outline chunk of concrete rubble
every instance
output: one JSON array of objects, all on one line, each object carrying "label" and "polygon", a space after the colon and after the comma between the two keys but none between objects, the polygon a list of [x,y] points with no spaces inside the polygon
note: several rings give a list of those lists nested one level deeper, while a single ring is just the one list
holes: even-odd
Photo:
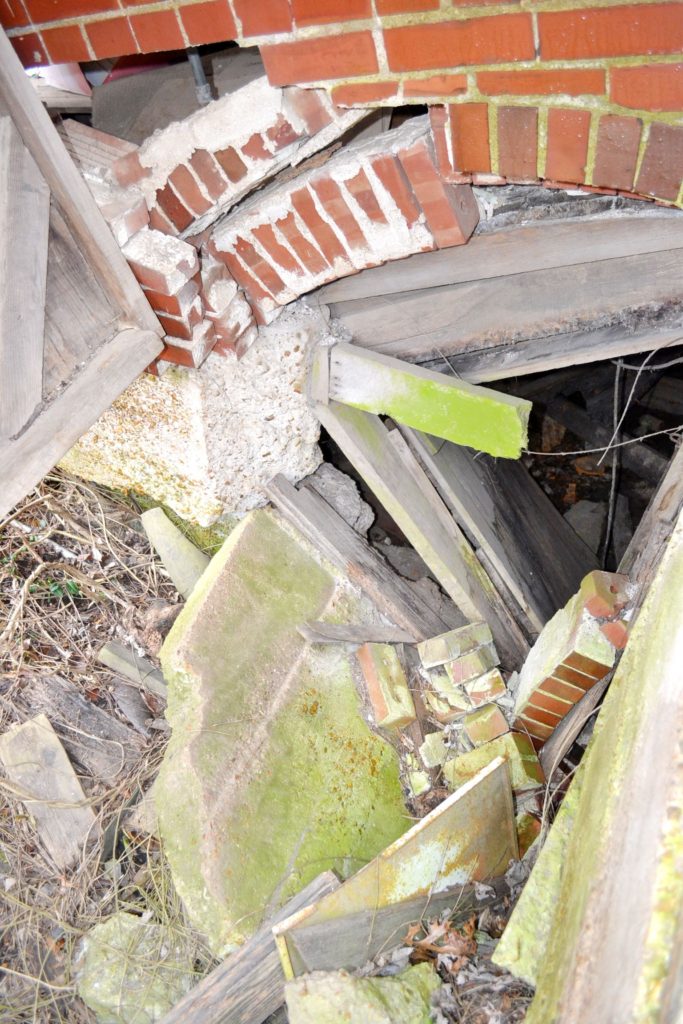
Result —
[{"label": "chunk of concrete rubble", "polygon": [[313,489],[358,533],[365,537],[375,518],[375,513],[369,504],[361,498],[357,485],[353,479],[329,463],[323,462],[312,475],[306,478],[305,485]]},{"label": "chunk of concrete rubble", "polygon": [[98,1024],[153,1024],[161,1019],[191,987],[194,979],[193,965],[170,927],[148,921],[141,917],[120,911],[95,926],[85,936],[75,967],[77,991],[84,1002],[97,1016]]},{"label": "chunk of concrete rubble", "polygon": [[341,645],[310,645],[298,634],[297,626],[308,619],[358,622],[376,615],[374,607],[328,566],[323,566],[311,548],[273,512],[255,510],[242,520],[213,559],[175,624],[160,655],[169,690],[167,715],[173,732],[155,789],[160,831],[178,890],[195,925],[204,933],[217,956],[232,950],[257,929],[263,919],[326,867],[347,876],[402,834],[408,825],[401,792],[397,754],[365,722],[353,675],[353,661]]},{"label": "chunk of concrete rubble", "polygon": [[334,972],[317,972],[289,981],[284,989],[290,1024],[376,1024],[429,1024],[433,1019],[431,1009],[431,997],[441,986],[441,981],[431,964],[424,963],[408,968],[396,976],[356,978],[344,971]]},{"label": "chunk of concrete rubble", "polygon": [[148,539],[160,558],[178,592],[186,599],[190,597],[191,592],[208,565],[210,560],[208,555],[198,549],[171,521],[161,507],[146,510],[140,517]]},{"label": "chunk of concrete rubble", "polygon": [[357,650],[356,656],[364,678],[375,721],[378,726],[389,729],[403,727],[416,719],[415,707],[404,670],[395,647],[389,644],[366,643]]},{"label": "chunk of concrete rubble", "polygon": [[517,795],[545,784],[545,777],[532,742],[527,736],[516,732],[506,733],[472,750],[448,759],[443,766],[443,775],[451,789],[456,790],[472,778],[496,757],[504,757],[508,763],[513,792]]}]

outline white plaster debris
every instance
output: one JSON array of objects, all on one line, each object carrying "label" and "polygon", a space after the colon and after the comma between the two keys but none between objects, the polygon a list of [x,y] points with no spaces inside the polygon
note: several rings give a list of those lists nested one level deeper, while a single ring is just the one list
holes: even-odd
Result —
[{"label": "white plaster debris", "polygon": [[184,519],[207,526],[226,513],[240,515],[267,502],[262,488],[279,472],[294,482],[313,472],[322,461],[318,446],[319,424],[303,396],[303,380],[310,347],[327,331],[324,318],[316,311],[299,302],[285,311],[275,324],[260,329],[258,341],[240,360],[211,354],[199,370],[171,369],[160,378],[144,375],[130,386],[61,461],[67,470],[113,488],[145,494],[168,506]]}]

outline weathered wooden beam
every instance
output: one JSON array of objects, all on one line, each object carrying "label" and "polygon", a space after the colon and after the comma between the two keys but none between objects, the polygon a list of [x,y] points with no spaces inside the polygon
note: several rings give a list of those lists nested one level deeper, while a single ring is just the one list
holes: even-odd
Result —
[{"label": "weathered wooden beam", "polygon": [[504,664],[512,668],[518,666],[528,650],[528,645],[516,622],[509,613],[463,535],[424,472],[397,431],[389,432],[377,416],[331,401],[328,406],[316,405],[316,411],[322,424],[378,498],[468,621],[487,620]]},{"label": "weathered wooden beam", "polygon": [[389,626],[377,623],[338,624],[321,621],[310,621],[301,624],[297,629],[301,636],[309,642],[318,644],[345,643],[361,645],[367,643],[393,644],[416,643],[414,634],[394,626]]},{"label": "weathered wooden beam", "polygon": [[210,557],[196,547],[169,518],[161,507],[155,507],[142,513],[141,522],[150,543],[159,557],[176,589],[183,598],[187,600],[210,562]]},{"label": "weathered wooden beam", "polygon": [[421,253],[332,282],[314,293],[317,300],[326,303],[340,303],[381,295],[400,294],[421,289],[507,276],[512,268],[515,273],[581,264],[585,265],[605,260],[683,247],[683,227],[680,216],[672,211],[648,212],[629,215],[621,213],[594,220],[580,218],[565,222],[552,220],[521,227],[515,226],[474,235],[466,246]]},{"label": "weathered wooden beam", "polygon": [[583,576],[597,566],[596,558],[577,536],[523,466],[511,460],[495,460],[485,456],[475,458],[467,449],[403,428],[402,433],[434,482],[442,498],[458,523],[481,546],[524,614],[536,631],[540,631],[548,620],[575,593]]},{"label": "weathered wooden beam", "polygon": [[150,331],[130,329],[123,331],[96,351],[91,360],[64,391],[59,394],[22,433],[19,438],[11,442],[0,442],[0,475],[4,482],[0,502],[0,517],[6,514],[52,467],[119,395],[149,364],[161,352],[162,342],[158,335]]},{"label": "weathered wooden beam", "polygon": [[408,582],[398,575],[364,539],[352,529],[322,497],[311,489],[297,490],[280,474],[272,480],[265,490],[269,499],[296,529],[370,598],[382,613],[417,639],[425,639],[452,628]]},{"label": "weathered wooden beam", "polygon": [[165,1015],[159,1024],[261,1024],[284,1003],[285,978],[272,930],[274,925],[335,890],[341,884],[333,872],[327,871],[320,875],[287,903],[280,911],[237,951],[212,971]]},{"label": "weathered wooden beam", "polygon": [[165,700],[167,699],[167,687],[162,673],[147,659],[136,655],[134,651],[115,641],[110,641],[99,650],[97,660],[115,673],[129,680],[140,688],[148,690]]},{"label": "weathered wooden beam", "polygon": [[9,116],[3,115],[0,119],[0,282],[0,438],[7,438],[19,433],[40,404],[42,396],[45,299],[50,201],[49,190],[33,159],[26,149]]},{"label": "weathered wooden beam", "polygon": [[4,766],[8,781],[3,787],[12,796],[21,800],[35,823],[38,836],[48,855],[60,871],[70,868],[82,857],[87,838],[96,832],[96,818],[65,752],[48,719],[43,713],[29,721],[13,727],[0,736],[0,760]]},{"label": "weathered wooden beam", "polygon": [[318,359],[324,361],[330,353],[329,397],[335,401],[369,413],[391,416],[396,422],[496,456],[517,459],[527,443],[527,427],[531,403],[351,345],[340,342],[331,349],[318,348]]}]

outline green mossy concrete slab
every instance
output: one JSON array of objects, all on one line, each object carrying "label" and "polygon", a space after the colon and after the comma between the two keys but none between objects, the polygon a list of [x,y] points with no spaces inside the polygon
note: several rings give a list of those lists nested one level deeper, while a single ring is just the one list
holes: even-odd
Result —
[{"label": "green mossy concrete slab", "polygon": [[336,645],[311,647],[296,631],[307,620],[362,621],[369,608],[346,583],[318,561],[309,547],[271,512],[259,511],[250,513],[231,534],[202,577],[168,637],[160,656],[169,687],[168,716],[173,732],[155,790],[160,831],[177,886],[194,924],[205,934],[213,950],[220,956],[241,943],[273,911],[324,869],[333,868],[345,878],[402,834],[409,825],[401,793],[397,754],[366,725],[348,654]]},{"label": "green mossy concrete slab", "polygon": [[290,1024],[400,1024],[429,1024],[433,1019],[430,1008],[432,995],[441,987],[441,981],[431,965],[425,963],[409,968],[396,976],[358,978],[343,972],[316,972],[288,982],[285,992]]}]

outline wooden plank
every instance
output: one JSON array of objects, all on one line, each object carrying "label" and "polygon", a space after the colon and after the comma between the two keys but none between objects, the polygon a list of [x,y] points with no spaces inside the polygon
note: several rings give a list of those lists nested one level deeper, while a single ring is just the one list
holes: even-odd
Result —
[{"label": "wooden plank", "polygon": [[[546,411],[550,417],[569,429],[572,433],[588,443],[591,448],[607,447],[612,437],[612,430],[603,427],[588,413],[562,396],[556,396],[547,406]],[[659,483],[668,465],[668,460],[643,442],[620,447],[619,454],[622,465],[655,485]],[[622,432],[619,437],[620,441],[628,440],[629,435]]]},{"label": "wooden plank", "polygon": [[4,481],[0,502],[0,517],[4,516],[52,467],[118,396],[161,351],[162,341],[158,335],[149,331],[131,329],[123,331],[99,349],[66,390],[54,398],[16,441],[0,443],[0,475]]},{"label": "wooden plank", "polygon": [[321,422],[429,567],[445,591],[469,621],[486,620],[489,624],[500,655],[507,667],[517,667],[526,654],[528,646],[515,621],[511,617],[457,525],[398,432],[392,438],[378,416],[331,401],[328,406],[315,406]]},{"label": "wooden plank", "polygon": [[467,449],[403,428],[402,433],[434,482],[439,493],[461,528],[476,539],[522,611],[536,631],[540,631],[553,614],[572,597],[586,573],[597,567],[597,558],[578,537],[520,462],[475,455]]},{"label": "wooden plank", "polygon": [[19,433],[41,402],[45,298],[50,197],[47,186],[9,117],[4,115],[0,119],[0,280],[2,284],[0,291],[0,438],[7,438]]},{"label": "wooden plank", "polygon": [[149,660],[136,655],[134,651],[115,641],[110,641],[98,652],[97,660],[118,674],[136,684],[139,688],[146,689],[165,700],[167,699],[167,687],[161,671],[154,666]]},{"label": "wooden plank", "polygon": [[91,266],[121,310],[126,322],[120,326],[135,326],[159,334],[162,330],[112,234],[108,228],[82,176],[69,156],[59,135],[4,32],[0,32],[0,99],[7,108],[18,131],[41,172],[52,193],[59,203]]},{"label": "wooden plank", "polygon": [[320,875],[287,903],[280,911],[237,951],[231,955],[203,979],[164,1016],[159,1024],[183,1024],[190,1021],[194,1024],[261,1024],[283,1004],[285,979],[272,930],[274,925],[338,888],[339,881],[332,871],[327,871]]},{"label": "wooden plank", "polygon": [[118,312],[90,267],[82,250],[71,231],[58,204],[51,202],[45,311],[45,339],[43,377],[43,397],[46,402],[64,384],[69,381],[79,367],[90,359],[94,351],[109,340],[118,330]]},{"label": "wooden plank", "polygon": [[377,623],[339,624],[317,621],[309,621],[297,627],[297,631],[309,642],[321,644],[336,643],[348,643],[361,645],[365,643],[391,643],[398,644],[407,643],[412,644],[416,642],[414,634],[394,626],[389,626]]},{"label": "wooden plank", "polygon": [[301,928],[337,920],[351,914],[370,912],[414,898],[425,898],[454,886],[503,876],[511,860],[519,858],[509,768],[504,758],[498,757],[344,883],[333,893],[323,898],[313,906],[294,915],[274,928],[286,975],[293,976],[305,971],[307,966],[299,961],[288,937]]},{"label": "wooden plank", "polygon": [[680,272],[681,254],[676,250],[626,257],[570,267],[554,268],[484,280],[330,305],[330,310],[351,334],[356,344],[393,356],[422,362],[460,351],[490,347],[574,331],[587,331],[604,326],[606,319],[626,323],[644,310],[681,308]]},{"label": "wooden plank", "polygon": [[398,423],[436,435],[461,445],[467,445],[495,456],[518,458],[527,441],[527,427],[531,403],[401,361],[345,343],[338,343],[330,351],[329,398],[369,413],[389,416]]},{"label": "wooden plank", "polygon": [[475,234],[465,246],[418,254],[332,282],[315,292],[315,299],[325,303],[340,303],[373,296],[399,294],[424,288],[508,276],[512,267],[515,273],[581,264],[683,247],[683,225],[678,214],[663,211],[656,213],[626,215],[620,214],[594,220],[578,219],[567,222],[549,220],[542,223],[501,229],[487,233]]},{"label": "wooden plank", "polygon": [[306,973],[316,970],[358,969],[381,953],[401,944],[409,925],[434,919],[447,910],[452,912],[449,918],[456,927],[465,923],[473,913],[478,913],[507,894],[509,889],[504,879],[491,879],[482,890],[473,884],[454,886],[442,892],[430,894],[381,908],[374,908],[346,915],[340,918],[294,929],[287,936],[288,947],[292,950],[293,957]]},{"label": "wooden plank", "polygon": [[308,488],[297,490],[283,476],[277,475],[265,489],[267,496],[291,524],[315,547],[338,568],[374,602],[379,611],[419,640],[434,636],[453,627],[442,619],[423,596],[392,569],[372,547],[343,520],[333,508],[316,492]]},{"label": "wooden plank", "polygon": [[632,332],[619,325],[586,332],[552,334],[545,337],[485,348],[474,351],[455,352],[446,359],[442,354],[431,365],[439,369],[448,367],[459,376],[474,383],[482,383],[631,355],[680,344],[683,339],[683,327],[679,325],[667,326],[663,325]]},{"label": "wooden plank", "polygon": [[50,716],[51,722],[72,761],[84,767],[95,778],[111,784],[123,771],[129,771],[143,752],[144,745],[137,733],[111,714],[87,700],[75,685],[67,679],[56,675],[47,677],[32,676],[30,683],[24,691],[23,698],[34,713],[42,712]]},{"label": "wooden plank", "polygon": [[39,838],[49,857],[59,871],[63,871],[71,867],[82,857],[87,838],[95,834],[96,819],[66,754],[49,721],[43,713],[31,720],[11,728],[0,737],[0,759],[4,766],[9,781],[1,787],[21,800],[34,821]]}]

